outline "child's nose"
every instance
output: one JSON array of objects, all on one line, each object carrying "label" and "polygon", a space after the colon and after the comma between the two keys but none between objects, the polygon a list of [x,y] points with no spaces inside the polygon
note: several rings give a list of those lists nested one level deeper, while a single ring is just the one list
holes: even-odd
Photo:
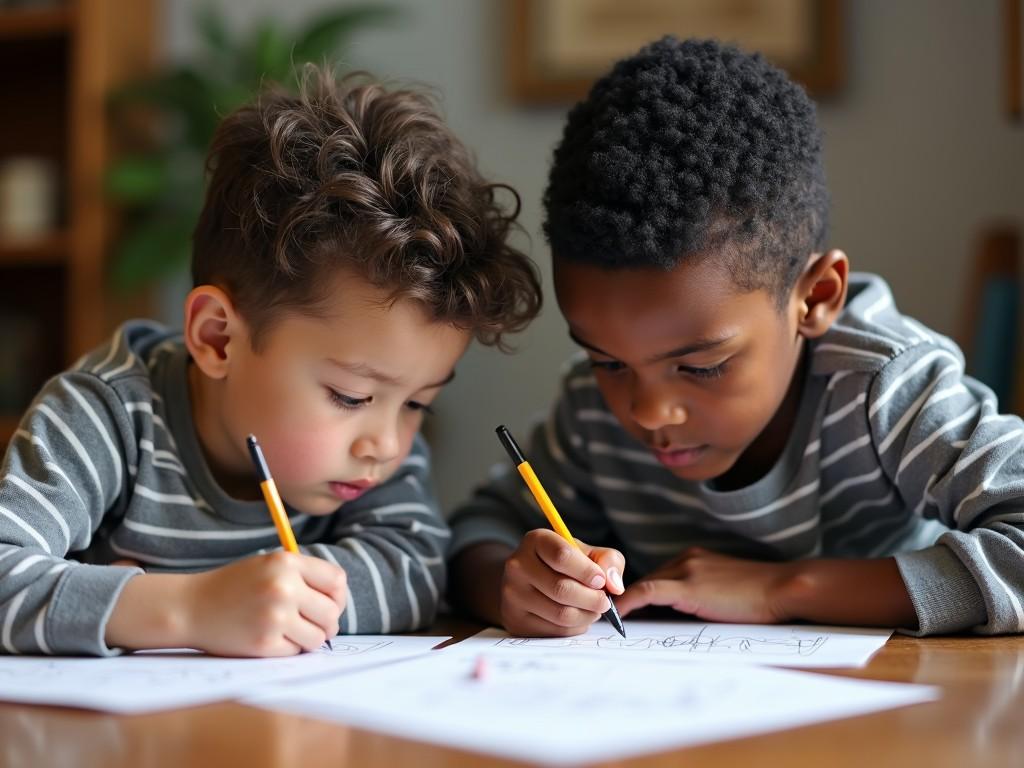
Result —
[{"label": "child's nose", "polygon": [[356,458],[373,460],[380,463],[389,462],[398,456],[400,448],[400,443],[397,430],[393,427],[379,427],[364,434],[353,443],[352,453]]},{"label": "child's nose", "polygon": [[631,416],[637,424],[646,430],[653,431],[669,426],[683,424],[687,419],[687,413],[685,407],[674,398],[664,392],[647,388],[637,387],[633,392],[631,404]]}]

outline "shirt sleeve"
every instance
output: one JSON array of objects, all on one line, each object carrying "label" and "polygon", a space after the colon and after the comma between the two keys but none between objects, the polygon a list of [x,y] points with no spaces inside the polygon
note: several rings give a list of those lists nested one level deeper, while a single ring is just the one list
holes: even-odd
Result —
[{"label": "shirt sleeve", "polygon": [[131,434],[130,420],[114,390],[93,374],[71,372],[52,378],[29,408],[9,444],[0,473],[0,647],[4,653],[112,655],[104,640],[106,623],[123,586],[140,569],[80,564],[67,559],[68,553],[86,549],[105,515],[124,496],[133,443],[124,437]]},{"label": "shirt sleeve", "polygon": [[433,622],[446,585],[445,557],[451,534],[439,511],[438,504],[431,488],[429,451],[423,438],[417,434],[409,455],[387,482],[342,507],[329,533],[329,542],[308,547],[308,553],[338,564],[346,571],[349,592],[346,607],[341,619],[341,631],[346,634],[372,634],[410,631],[424,628]]},{"label": "shirt sleeve", "polygon": [[1018,416],[1000,415],[995,395],[981,383],[963,375],[962,356],[938,344],[920,344],[899,355],[878,374],[869,396],[869,419],[881,465],[908,509],[925,518],[937,518],[950,529],[930,548],[895,556],[917,614],[920,636],[969,630],[984,634],[1024,632],[1024,423]]},{"label": "shirt sleeve", "polygon": [[[545,419],[534,425],[524,449],[526,458],[573,536],[591,545],[614,545],[606,517],[601,511],[583,436],[577,417],[577,407],[571,386],[574,379],[570,373],[563,382],[562,392]],[[495,542],[517,547],[523,535],[531,529],[551,528],[516,468],[507,460],[492,470],[492,478],[476,490],[470,499],[454,511],[451,521],[453,532],[452,555],[482,542]]]}]

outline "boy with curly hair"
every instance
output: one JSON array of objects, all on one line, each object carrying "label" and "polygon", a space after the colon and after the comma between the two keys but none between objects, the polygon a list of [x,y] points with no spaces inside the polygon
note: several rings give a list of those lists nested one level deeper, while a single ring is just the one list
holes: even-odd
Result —
[{"label": "boy with curly hair", "polygon": [[623,617],[642,606],[658,605],[707,620],[733,622],[814,622],[898,627],[921,635],[965,631],[988,634],[1024,632],[1024,422],[1000,413],[991,390],[964,375],[962,354],[951,341],[898,312],[886,282],[873,275],[850,273],[846,253],[825,247],[828,204],[815,109],[803,90],[761,58],[715,42],[665,38],[616,65],[570,113],[544,199],[558,304],[586,358],[570,368],[549,419],[534,431],[527,455],[574,534],[584,542],[581,555],[546,526],[513,472],[479,490],[452,519],[455,596],[476,614],[521,635],[570,635],[582,632],[607,609],[606,585]]},{"label": "boy with curly hair", "polygon": [[[354,634],[420,629],[432,622],[445,581],[444,556],[450,535],[430,491],[429,456],[417,429],[472,337],[491,345],[524,326],[540,309],[539,285],[533,264],[505,242],[513,220],[425,95],[310,70],[300,96],[270,90],[220,123],[209,153],[210,183],[193,241],[193,288],[186,301],[183,336],[148,322],[128,322],[106,344],[48,383],[29,408],[5,456],[0,478],[0,647],[5,653],[110,654],[122,649],[189,647],[223,655],[278,656],[315,648],[339,631]],[[278,542],[247,451],[246,434],[258,436],[286,506],[302,553],[270,552]]]}]

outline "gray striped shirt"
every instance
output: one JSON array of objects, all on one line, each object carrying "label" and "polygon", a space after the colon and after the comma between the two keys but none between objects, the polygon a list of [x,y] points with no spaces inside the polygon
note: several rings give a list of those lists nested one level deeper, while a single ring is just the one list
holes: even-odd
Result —
[{"label": "gray striped shirt", "polygon": [[[210,569],[280,545],[264,503],[232,499],[218,486],[206,465],[192,421],[186,374],[188,355],[179,337],[154,324],[135,321],[120,328],[111,341],[47,383],[28,410],[8,448],[0,474],[0,649],[5,653],[111,654],[104,641],[105,625],[122,587],[139,569],[106,565],[119,557],[139,561],[146,570],[180,572]],[[430,490],[429,458],[425,443],[418,435],[409,456],[389,480],[328,516],[309,516],[288,510],[302,552],[339,564],[347,572],[349,594],[340,629],[347,633],[385,633],[423,628],[433,620],[445,582],[444,557],[450,535]]]},{"label": "gray striped shirt", "polygon": [[[742,557],[781,560],[822,557],[855,558],[895,556],[917,613],[920,635],[969,630],[984,634],[1024,632],[1024,424],[1017,416],[999,415],[995,397],[987,387],[964,375],[962,354],[953,342],[898,313],[887,285],[877,276],[853,275],[847,306],[830,331],[808,347],[811,358],[799,413],[785,450],[769,473],[748,487],[728,492],[675,477],[621,427],[604,402],[585,360],[568,370],[560,396],[549,416],[531,435],[528,458],[575,536],[588,543],[616,547],[625,554],[629,577],[644,575],[691,544]],[[515,547],[525,530],[547,525],[516,473],[508,471],[482,488],[453,515],[453,554],[480,541],[499,541]]]}]

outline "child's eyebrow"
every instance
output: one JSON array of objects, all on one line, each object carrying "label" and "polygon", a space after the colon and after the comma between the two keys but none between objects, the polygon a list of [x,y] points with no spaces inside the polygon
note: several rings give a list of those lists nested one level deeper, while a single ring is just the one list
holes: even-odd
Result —
[{"label": "child's eyebrow", "polygon": [[[737,334],[730,334],[718,338],[700,339],[692,343],[651,357],[648,362],[653,363],[684,356],[720,346],[735,338]],[[569,334],[570,338],[580,346],[607,357],[616,357],[583,340],[570,329]]]},{"label": "child's eyebrow", "polygon": [[443,386],[451,382],[455,377],[455,370],[452,370],[444,379],[436,383],[427,385],[422,389],[427,389],[438,388]]},{"label": "child's eyebrow", "polygon": [[[360,377],[367,378],[395,387],[402,385],[403,380],[380,371],[366,363],[343,362],[332,358],[326,358],[326,362]],[[441,387],[451,382],[456,375],[453,369],[445,378],[435,383],[423,386],[422,389],[429,389]]]}]

